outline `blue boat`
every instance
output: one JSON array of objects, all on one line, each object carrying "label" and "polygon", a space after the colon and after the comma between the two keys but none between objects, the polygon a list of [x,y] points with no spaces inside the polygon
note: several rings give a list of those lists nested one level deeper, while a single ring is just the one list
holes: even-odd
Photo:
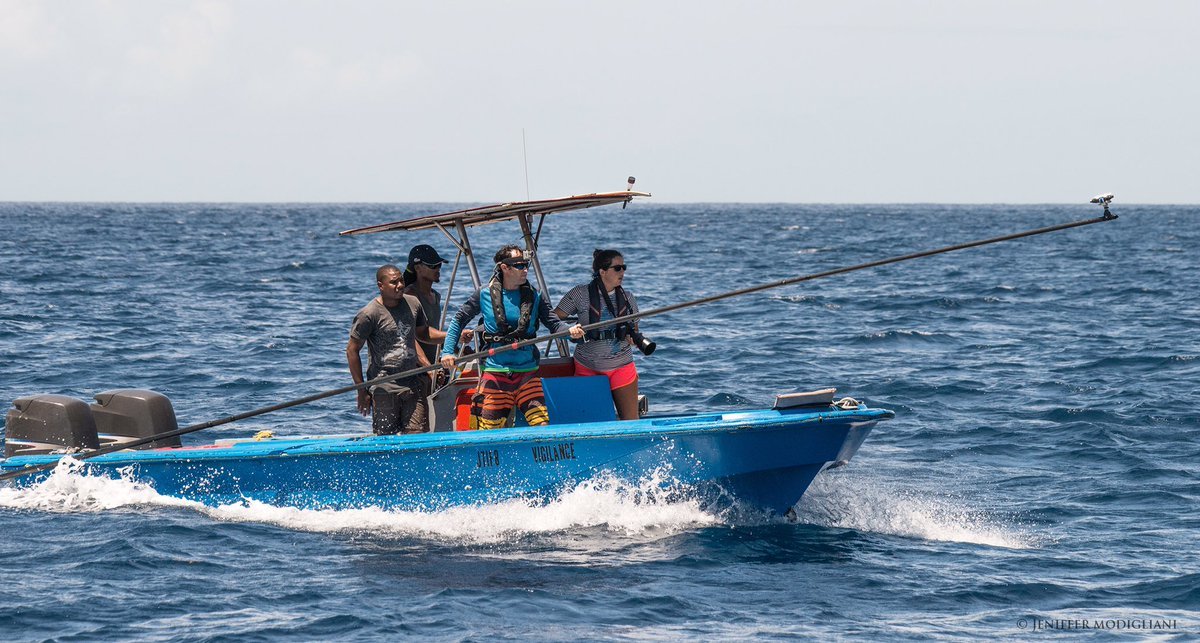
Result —
[{"label": "blue boat", "polygon": [[[86,461],[89,473],[148,483],[160,494],[194,500],[214,506],[253,500],[275,505],[317,509],[379,507],[409,510],[436,510],[458,505],[491,503],[516,498],[548,500],[577,483],[607,474],[636,484],[657,473],[683,493],[693,493],[708,506],[724,502],[785,515],[821,470],[848,462],[877,421],[892,417],[892,412],[860,406],[852,409],[759,410],[653,418],[480,431],[432,433],[404,436],[356,436],[220,441],[215,445],[115,452]],[[8,457],[0,466],[7,470],[58,461],[59,454]]]},{"label": "blue boat", "polygon": [[[255,437],[184,447],[177,436],[209,425],[179,429],[169,400],[151,391],[116,390],[98,394],[94,405],[55,394],[19,398],[6,417],[6,459],[0,461],[0,478],[9,473],[18,485],[36,484],[63,455],[85,458],[87,473],[144,482],[161,494],[217,506],[248,501],[312,509],[377,507],[407,510],[433,510],[521,498],[545,502],[575,484],[603,476],[638,484],[650,479],[662,480],[675,493],[693,496],[709,506],[725,505],[786,515],[821,471],[848,463],[877,422],[895,417],[892,411],[870,408],[850,398],[834,400],[834,389],[780,394],[771,409],[652,415],[644,398],[642,419],[617,422],[605,377],[572,377],[570,350],[564,340],[547,341],[546,355],[556,346],[559,356],[544,359],[540,368],[552,424],[483,431],[467,430],[466,412],[478,373],[467,368],[430,397],[430,433],[411,435],[336,435],[324,437],[283,437],[267,431]],[[520,225],[540,288],[549,300],[535,248],[543,217],[551,213],[632,201],[649,195],[627,191],[486,206],[348,231],[346,235],[398,230],[439,229],[459,248],[450,289],[464,257],[475,287],[482,284],[466,232],[470,226],[515,219]]]}]

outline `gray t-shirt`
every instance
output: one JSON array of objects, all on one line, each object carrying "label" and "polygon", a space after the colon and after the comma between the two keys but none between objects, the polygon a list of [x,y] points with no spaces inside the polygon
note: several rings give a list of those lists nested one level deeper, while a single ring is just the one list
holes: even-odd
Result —
[{"label": "gray t-shirt", "polygon": [[[406,293],[416,298],[420,303],[429,326],[441,330],[438,325],[441,319],[441,294],[436,290],[432,290],[432,301],[427,301],[414,293],[406,291]],[[425,353],[431,364],[438,361],[442,343],[428,344],[418,341],[419,348]]]},{"label": "gray t-shirt", "polygon": [[[575,345],[574,356],[577,362],[592,370],[600,372],[608,372],[632,362],[632,348],[627,339],[603,339],[594,341],[583,341]],[[578,316],[580,325],[589,323],[588,314],[590,303],[587,284],[582,284],[572,288],[561,300],[555,308],[569,316]],[[632,314],[638,312],[636,298],[626,289],[625,296]],[[607,308],[602,299],[600,321],[609,320],[614,318]],[[611,300],[613,293],[608,293]]]},{"label": "gray t-shirt", "polygon": [[381,373],[392,374],[420,366],[416,352],[415,327],[429,325],[418,299],[410,295],[404,295],[401,302],[393,308],[385,307],[378,296],[360,310],[355,317],[351,329],[351,337],[367,344],[370,359],[366,375],[367,379],[373,379]]}]

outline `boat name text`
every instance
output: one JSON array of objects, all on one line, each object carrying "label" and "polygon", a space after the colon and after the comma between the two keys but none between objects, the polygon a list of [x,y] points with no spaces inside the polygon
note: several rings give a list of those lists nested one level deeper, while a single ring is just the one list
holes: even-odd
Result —
[{"label": "boat name text", "polygon": [[556,462],[562,460],[575,460],[574,445],[572,441],[551,446],[536,446],[532,447],[533,462],[544,463]]}]

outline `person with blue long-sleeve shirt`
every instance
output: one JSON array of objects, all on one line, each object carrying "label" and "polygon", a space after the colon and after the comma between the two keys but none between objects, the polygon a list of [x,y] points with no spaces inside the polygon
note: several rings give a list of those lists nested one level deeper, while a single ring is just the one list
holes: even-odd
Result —
[{"label": "person with blue long-sleeve shirt", "polygon": [[[583,330],[578,324],[570,326],[552,314],[549,305],[528,282],[529,262],[520,248],[514,245],[505,245],[495,255],[496,270],[486,286],[478,290],[461,306],[447,328],[441,363],[448,370],[453,369],[460,332],[476,315],[482,313],[484,324],[484,350],[490,347],[509,344],[536,337],[539,324],[545,325],[553,334],[567,329],[574,340],[583,337]],[[530,426],[546,425],[549,421],[540,377],[535,376],[541,355],[535,345],[531,345],[488,356],[484,361],[472,413],[477,429],[503,428],[514,405],[522,412]]]}]

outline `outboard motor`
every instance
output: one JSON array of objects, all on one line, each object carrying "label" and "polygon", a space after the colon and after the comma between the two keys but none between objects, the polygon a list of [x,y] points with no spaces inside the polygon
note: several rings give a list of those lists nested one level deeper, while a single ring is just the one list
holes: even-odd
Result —
[{"label": "outboard motor", "polygon": [[[179,429],[171,402],[166,396],[150,390],[120,389],[102,392],[95,395],[96,402],[90,406],[99,440],[106,445],[128,442]],[[135,447],[135,449],[145,449],[181,446],[180,436],[174,436]]]},{"label": "outboard motor", "polygon": [[19,398],[13,402],[14,408],[9,410],[6,416],[5,456],[28,455],[72,452],[99,448],[97,429],[91,411],[85,402],[68,396],[48,394]]}]

